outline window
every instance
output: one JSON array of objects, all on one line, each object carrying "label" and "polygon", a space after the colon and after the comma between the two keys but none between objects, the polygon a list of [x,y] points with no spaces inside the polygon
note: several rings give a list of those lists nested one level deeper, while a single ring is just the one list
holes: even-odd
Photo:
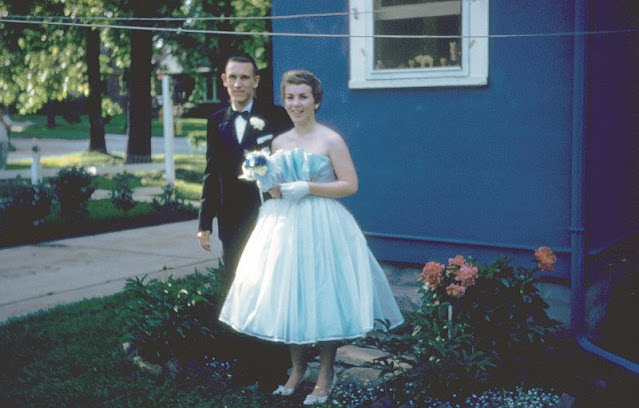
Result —
[{"label": "window", "polygon": [[350,75],[349,88],[367,88],[424,87],[447,86],[477,86],[486,84],[488,72],[488,0],[350,0]]}]

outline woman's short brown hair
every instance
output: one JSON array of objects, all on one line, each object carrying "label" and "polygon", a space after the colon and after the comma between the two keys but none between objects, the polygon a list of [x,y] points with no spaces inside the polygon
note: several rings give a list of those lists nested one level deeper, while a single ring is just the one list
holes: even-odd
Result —
[{"label": "woman's short brown hair", "polygon": [[318,110],[322,100],[323,92],[321,82],[314,74],[306,70],[289,70],[283,74],[281,82],[281,97],[283,101],[285,97],[285,87],[290,84],[296,85],[305,84],[311,87],[315,103],[318,107],[314,110]]}]

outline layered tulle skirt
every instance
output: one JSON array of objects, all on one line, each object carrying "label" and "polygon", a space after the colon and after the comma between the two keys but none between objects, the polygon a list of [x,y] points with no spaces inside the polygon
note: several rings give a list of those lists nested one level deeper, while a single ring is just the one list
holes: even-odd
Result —
[{"label": "layered tulle skirt", "polygon": [[256,226],[249,239],[237,268],[235,277],[221,311],[220,319],[238,331],[267,340],[295,344],[306,344],[324,341],[351,339],[363,336],[375,328],[394,327],[402,323],[403,319],[392,293],[385,274],[368,247],[360,228],[351,214],[337,200],[314,196],[307,196],[298,201],[272,199],[265,202],[261,208]]}]

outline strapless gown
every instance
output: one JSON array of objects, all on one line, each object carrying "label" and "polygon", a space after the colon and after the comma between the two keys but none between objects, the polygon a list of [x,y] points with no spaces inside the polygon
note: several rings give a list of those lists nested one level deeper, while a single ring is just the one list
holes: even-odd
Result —
[{"label": "strapless gown", "polygon": [[[261,207],[255,228],[250,236],[237,267],[235,277],[220,313],[220,320],[240,332],[263,339],[291,344],[308,344],[324,341],[352,339],[364,336],[375,328],[384,328],[380,321],[385,321],[391,329],[402,323],[403,319],[384,272],[370,250],[360,228],[351,214],[338,200],[308,195],[297,201],[282,199],[269,199]],[[301,180],[317,182],[329,182],[336,179],[330,158],[306,152],[301,148],[287,151],[277,151],[268,159],[269,173],[260,181],[262,190],[281,182]]]}]

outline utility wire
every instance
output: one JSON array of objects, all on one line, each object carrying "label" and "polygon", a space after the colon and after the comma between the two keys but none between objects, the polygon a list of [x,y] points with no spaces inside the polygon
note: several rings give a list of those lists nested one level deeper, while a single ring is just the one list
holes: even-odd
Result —
[{"label": "utility wire", "polygon": [[[195,16],[185,17],[120,17],[98,16],[53,16],[31,15],[13,15],[8,17],[20,19],[28,19],[33,18],[40,19],[45,17],[57,20],[83,20],[87,21],[96,20],[125,21],[216,21],[241,20],[280,20],[291,19],[312,18],[348,16],[349,12],[332,12],[330,13],[321,13],[299,14],[271,16],[209,16],[199,17]],[[373,12],[357,12],[360,14],[375,13]]]},{"label": "utility wire", "polygon": [[8,23],[34,25],[47,25],[92,28],[102,28],[149,31],[201,34],[213,34],[218,35],[241,36],[251,35],[255,36],[282,37],[349,38],[379,38],[402,39],[448,39],[471,38],[523,38],[546,37],[557,37],[603,35],[633,33],[639,32],[639,28],[631,28],[625,29],[566,32],[527,33],[511,34],[493,34],[465,36],[461,35],[403,35],[381,34],[361,35],[326,33],[309,33],[275,32],[233,31],[197,29],[180,27],[175,28],[169,27],[155,27],[131,25],[105,24],[60,22],[41,20],[25,20],[9,18],[0,18],[0,22]]}]

